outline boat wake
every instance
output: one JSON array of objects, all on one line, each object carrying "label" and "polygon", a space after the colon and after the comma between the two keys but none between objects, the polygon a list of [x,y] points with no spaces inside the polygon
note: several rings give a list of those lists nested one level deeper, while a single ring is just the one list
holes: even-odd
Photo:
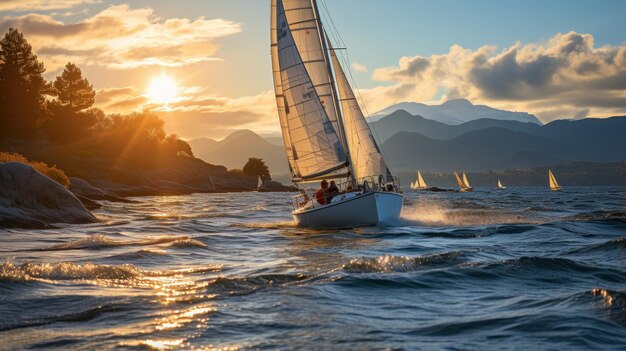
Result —
[{"label": "boat wake", "polygon": [[402,226],[410,226],[414,225],[435,227],[450,226],[460,227],[467,226],[475,226],[499,224],[539,224],[542,222],[537,219],[521,213],[514,213],[492,208],[479,208],[463,207],[457,208],[436,202],[429,202],[421,201],[405,207],[404,206],[401,218],[398,224]]}]

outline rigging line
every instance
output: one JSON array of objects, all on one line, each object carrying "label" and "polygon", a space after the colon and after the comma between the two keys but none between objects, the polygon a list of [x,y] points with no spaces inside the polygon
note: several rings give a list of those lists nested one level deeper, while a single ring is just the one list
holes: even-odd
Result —
[{"label": "rigging line", "polygon": [[[354,87],[353,92],[356,88],[356,94],[361,103],[361,105],[365,113],[369,118],[370,114],[365,104],[365,102],[362,96],[350,69],[350,64],[349,51],[334,22],[326,4],[325,0],[318,0],[322,5],[323,10],[328,18],[332,28],[331,34],[334,34],[336,39],[338,38],[338,42],[345,48],[345,53],[347,62],[343,62],[347,64],[349,78]],[[378,146],[379,151],[382,155],[385,160],[388,160],[386,153],[382,147],[382,144],[378,135],[375,129],[370,125],[370,130]],[[385,162],[388,169],[391,171],[391,167],[389,163]]]}]

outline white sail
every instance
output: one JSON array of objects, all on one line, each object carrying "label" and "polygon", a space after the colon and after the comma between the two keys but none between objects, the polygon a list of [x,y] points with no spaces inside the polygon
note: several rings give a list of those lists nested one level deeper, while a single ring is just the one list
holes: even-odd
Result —
[{"label": "white sail", "polygon": [[458,183],[460,188],[462,189],[466,187],[465,184],[464,184],[462,179],[461,179],[456,171],[454,171],[454,174],[456,179]]},{"label": "white sail", "polygon": [[417,173],[417,180],[420,188],[427,188],[427,186],[419,170]]},{"label": "white sail", "polygon": [[[341,133],[338,114],[336,110],[335,100],[333,93],[332,76],[330,72],[330,64],[327,60],[324,43],[322,41],[324,37],[315,0],[281,0],[291,35],[299,53],[320,101],[325,110],[330,121],[337,132]],[[345,150],[348,147],[343,145]]]},{"label": "white sail", "polygon": [[391,175],[390,171],[387,165],[357,101],[353,91],[334,51],[331,46],[330,54],[339,94],[343,120],[343,125],[353,169],[355,179],[372,176],[381,175]]},{"label": "white sail", "polygon": [[550,169],[549,172],[549,185],[552,190],[560,189],[560,187]]},{"label": "white sail", "polygon": [[502,189],[504,188],[500,180],[498,178],[497,187],[498,189]]},{"label": "white sail", "polygon": [[[295,42],[282,0],[273,0],[272,7],[275,18],[275,29],[272,33],[272,44],[276,43],[272,50],[272,58],[276,73],[274,74],[277,103],[287,156],[296,182],[314,180],[324,177],[337,176],[348,173],[347,156],[336,127],[329,117],[327,104],[321,99],[301,54],[305,52],[307,62],[313,60],[307,46],[309,42],[303,38],[301,33],[306,31],[298,21],[311,21],[304,13],[306,6],[301,9],[295,6],[303,1],[284,1],[290,4],[291,19],[297,27],[299,46]],[[316,77],[319,73],[316,69],[311,69]]]},{"label": "white sail", "polygon": [[463,187],[467,188],[471,188],[471,186],[465,173],[463,173],[462,176],[464,185],[466,185]]}]

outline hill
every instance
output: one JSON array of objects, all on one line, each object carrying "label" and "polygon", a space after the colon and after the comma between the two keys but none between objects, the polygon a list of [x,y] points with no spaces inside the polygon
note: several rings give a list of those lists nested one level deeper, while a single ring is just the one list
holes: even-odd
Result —
[{"label": "hill", "polygon": [[545,165],[563,162],[560,158],[545,152],[549,150],[559,150],[563,147],[557,142],[547,139],[501,128],[489,128],[470,132],[449,140],[434,140],[418,133],[404,132],[398,133],[382,144],[387,159],[393,169],[398,170],[422,169],[432,171],[450,171],[454,169],[476,170],[499,169],[513,167],[523,167]]},{"label": "hill", "polygon": [[494,127],[508,129],[508,130],[526,132],[531,134],[538,130],[542,126],[535,123],[482,118],[456,125],[451,125],[425,118],[419,115],[412,115],[404,110],[398,110],[383,118],[375,122],[369,123],[382,143],[397,133],[402,131],[407,132],[417,132],[432,139],[441,140],[446,140],[454,138],[469,132]]},{"label": "hill", "polygon": [[483,118],[531,123],[542,124],[536,116],[525,112],[515,112],[495,109],[484,105],[475,105],[465,99],[457,99],[455,100],[450,100],[440,105],[428,105],[420,103],[410,102],[404,102],[390,106],[370,116],[370,121],[376,121],[398,110],[404,110],[414,115],[419,115],[425,118],[450,125],[458,125],[470,121]]},{"label": "hill", "polygon": [[210,163],[223,165],[230,169],[237,168],[241,169],[250,157],[256,157],[264,159],[272,174],[277,174],[289,172],[287,161],[282,147],[271,143],[249,130],[240,130],[232,133],[220,141],[204,138],[192,140],[188,142],[196,156],[205,161]]}]

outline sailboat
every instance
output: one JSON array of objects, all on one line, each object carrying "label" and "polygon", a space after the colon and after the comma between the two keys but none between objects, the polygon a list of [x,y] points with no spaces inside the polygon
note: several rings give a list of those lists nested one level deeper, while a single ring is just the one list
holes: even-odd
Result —
[{"label": "sailboat", "polygon": [[498,178],[496,190],[502,190],[506,189],[506,187],[502,185],[501,181]]},{"label": "sailboat", "polygon": [[461,193],[462,192],[473,192],[473,188],[469,183],[467,177],[463,171],[462,175],[462,179],[461,176],[460,178],[457,172],[455,170],[454,174],[457,181],[459,185]]},{"label": "sailboat", "polygon": [[548,174],[550,190],[555,191],[557,191],[561,189],[561,188],[555,178],[551,170],[549,168]]},{"label": "sailboat", "polygon": [[[385,224],[400,218],[404,199],[398,184],[398,178],[393,176],[369,127],[335,51],[322,24],[316,0],[271,0],[271,56],[276,100],[284,147],[294,182],[302,193],[295,197],[292,214],[297,224],[307,227],[320,228],[348,227]],[[331,197],[311,195],[306,185],[332,179],[336,181],[340,191]]]},{"label": "sailboat", "polygon": [[411,189],[416,190],[421,190],[426,189],[428,188],[420,172],[421,171],[417,171],[417,177],[416,181],[411,183]]}]

